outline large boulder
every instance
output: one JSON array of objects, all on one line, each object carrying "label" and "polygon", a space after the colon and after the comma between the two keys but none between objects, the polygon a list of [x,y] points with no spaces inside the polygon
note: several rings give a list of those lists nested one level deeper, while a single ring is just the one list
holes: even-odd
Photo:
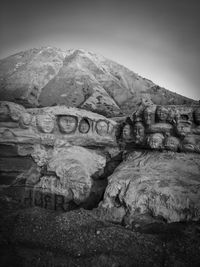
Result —
[{"label": "large boulder", "polygon": [[[81,147],[68,145],[61,147],[56,147],[52,150],[45,150],[45,148],[39,145],[35,145],[32,154],[32,160],[35,165],[27,169],[22,168],[21,173],[17,173],[15,178],[11,185],[5,188],[4,193],[12,199],[18,202],[20,206],[27,207],[38,206],[46,209],[67,211],[81,205],[91,206],[96,205],[96,201],[99,201],[105,189],[105,184],[98,180],[104,172],[104,169],[106,165],[106,156],[102,153]],[[94,204],[90,202],[94,200]]]},{"label": "large boulder", "polygon": [[200,220],[200,194],[199,190],[200,184],[200,155],[196,154],[189,154],[169,152],[165,152],[161,153],[157,151],[134,151],[127,156],[123,163],[120,164],[114,172],[108,179],[108,184],[101,207],[111,213],[113,220],[122,221],[123,219],[129,224],[140,215],[147,215],[156,218],[161,218],[169,222],[174,222],[196,220]]},{"label": "large boulder", "polygon": [[95,152],[95,151],[84,148],[83,147],[69,146],[70,147],[60,148],[54,149],[52,155],[47,163],[47,173],[54,173],[54,176],[45,176],[41,177],[39,183],[34,186],[34,190],[38,190],[44,193],[56,194],[64,197],[68,199],[68,201],[72,201],[79,204],[87,200],[91,193],[93,185],[93,181],[92,176],[103,170],[106,164],[106,157]]}]

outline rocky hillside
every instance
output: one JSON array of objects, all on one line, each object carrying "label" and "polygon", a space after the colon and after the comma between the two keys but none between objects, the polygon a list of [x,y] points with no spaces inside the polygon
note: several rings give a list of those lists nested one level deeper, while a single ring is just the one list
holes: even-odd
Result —
[{"label": "rocky hillside", "polygon": [[143,97],[156,104],[160,104],[164,105],[168,104],[190,104],[195,103],[195,101],[167,90],[140,76],[132,71],[117,63],[96,54],[82,50],[71,50],[61,51],[60,49],[49,47],[44,47],[39,49],[33,49],[13,55],[4,59],[0,60],[0,96],[1,100],[12,101],[23,105],[26,107],[39,107],[59,105],[63,105],[82,108],[96,112],[105,115],[109,117],[126,115],[131,113]]}]

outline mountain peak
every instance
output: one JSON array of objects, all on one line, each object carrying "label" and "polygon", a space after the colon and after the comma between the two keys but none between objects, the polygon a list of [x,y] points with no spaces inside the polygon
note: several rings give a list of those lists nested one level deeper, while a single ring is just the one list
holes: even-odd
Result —
[{"label": "mountain peak", "polygon": [[142,77],[123,66],[98,54],[82,49],[76,49],[62,50],[55,47],[47,46],[43,47],[24,51],[0,60],[0,96],[2,100],[12,101],[20,103],[27,107],[44,106],[49,106],[62,104],[68,106],[73,106],[90,110],[105,115],[109,117],[129,114],[134,111],[141,98],[147,98],[156,104],[192,104],[194,101],[165,89]]}]

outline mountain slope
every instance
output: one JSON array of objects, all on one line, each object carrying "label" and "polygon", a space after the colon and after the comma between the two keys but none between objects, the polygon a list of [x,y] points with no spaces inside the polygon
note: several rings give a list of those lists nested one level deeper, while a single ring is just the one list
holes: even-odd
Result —
[{"label": "mountain slope", "polygon": [[192,104],[194,101],[165,89],[158,86],[151,81],[144,78],[117,63],[96,54],[82,50],[71,50],[61,51],[60,49],[49,47],[37,49],[33,49],[13,55],[4,59],[0,60],[0,99],[17,102],[27,107],[42,106],[49,106],[61,104],[83,108],[111,117],[131,113],[141,98],[146,98],[156,104]]}]

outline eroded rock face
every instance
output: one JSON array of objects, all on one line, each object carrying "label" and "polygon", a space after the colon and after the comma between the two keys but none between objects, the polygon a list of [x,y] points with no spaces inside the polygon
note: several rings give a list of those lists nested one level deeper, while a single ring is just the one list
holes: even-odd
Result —
[{"label": "eroded rock face", "polygon": [[[199,155],[193,152],[200,152],[200,137],[198,121],[198,107],[167,106],[163,108],[152,105],[145,107],[139,108],[132,118],[126,118],[115,121],[87,111],[61,106],[42,108],[26,109],[17,104],[10,102],[0,102],[0,144],[2,152],[0,161],[2,184],[12,184],[19,201],[26,206],[38,206],[55,210],[60,209],[65,211],[81,205],[92,206],[87,202],[93,199],[92,195],[97,194],[99,201],[107,184],[98,182],[99,178],[105,180],[111,174],[104,198],[103,207],[107,206],[115,220],[120,221],[124,218],[134,217],[136,213],[142,214],[147,213],[154,216],[160,216],[168,221],[195,220],[199,217],[199,207],[197,203],[199,196],[195,190],[199,185]],[[119,156],[125,149],[128,154],[131,148],[136,150],[118,168],[112,175],[112,173],[121,160]],[[126,146],[121,145],[120,132],[122,141]],[[146,151],[141,154],[140,149]]]},{"label": "eroded rock face", "polygon": [[[100,196],[103,189],[99,190],[97,184],[93,179],[97,180],[103,174],[107,161],[107,153],[103,152],[106,147],[111,149],[116,147],[115,129],[117,123],[100,115],[85,111],[61,106],[41,109],[26,109],[19,105],[11,102],[0,102],[1,106],[0,113],[1,122],[0,123],[0,146],[2,151],[0,159],[1,180],[1,184],[11,184],[12,191],[16,190],[17,199],[23,206],[41,206],[42,208],[67,210],[71,209],[70,203],[74,203],[75,206],[90,201],[92,193],[94,199],[95,191]],[[93,147],[93,149],[83,148],[88,146]]]},{"label": "eroded rock face", "polygon": [[52,155],[47,164],[47,171],[55,173],[58,178],[59,186],[50,187],[51,191],[56,193],[59,187],[62,189],[58,192],[62,195],[66,197],[70,195],[69,199],[74,201],[77,204],[86,201],[90,194],[93,184],[92,175],[96,174],[99,171],[103,170],[106,164],[106,160],[105,156],[98,154],[94,151],[83,148],[82,147],[70,146],[70,147],[54,149]]},{"label": "eroded rock face", "polygon": [[126,218],[129,223],[139,214],[148,214],[149,216],[162,218],[168,222],[173,222],[195,220],[200,220],[200,195],[199,191],[200,181],[200,155],[196,154],[190,154],[147,151],[136,151],[129,154],[124,162],[120,164],[114,172],[108,179],[108,184],[101,207],[111,211],[114,217],[117,213],[119,222]]},{"label": "eroded rock face", "polygon": [[133,133],[133,136],[129,135],[129,139],[122,133],[127,129],[125,124],[121,132],[121,137],[122,143],[127,144],[131,144],[135,149],[140,148],[155,150],[169,150],[181,152],[195,152],[199,153],[199,138],[200,134],[199,119],[199,106],[176,106],[172,105],[168,106],[157,106],[152,104],[146,105],[141,104],[129,120],[129,127]]},{"label": "eroded rock face", "polygon": [[26,109],[19,105],[11,102],[2,102],[0,104],[0,132],[1,136],[0,141],[2,143],[31,144],[40,144],[54,146],[54,142],[59,142],[64,141],[74,145],[89,146],[116,146],[115,128],[117,124],[112,120],[106,118],[100,115],[90,112],[73,108],[68,108],[64,106],[60,106],[40,109]]},{"label": "eroded rock face", "polygon": [[[22,205],[27,207],[38,206],[49,209],[66,211],[71,209],[70,203],[74,203],[74,205],[79,205],[88,201],[91,194],[95,195],[95,189],[97,192],[97,198],[100,193],[98,188],[94,189],[96,185],[92,177],[95,176],[95,179],[103,173],[106,165],[106,156],[102,153],[98,152],[81,147],[68,145],[65,144],[65,146],[46,149],[44,146],[36,145],[33,148],[30,159],[33,163],[35,167],[34,169],[30,167],[30,163],[26,169],[26,165],[22,165],[15,177],[14,181],[8,189],[8,194],[10,190],[14,190],[18,193],[12,197]],[[8,171],[9,166],[5,170],[5,162],[4,163],[1,158],[1,168],[4,172]],[[20,160],[25,164],[26,162],[25,157]],[[9,164],[13,165],[13,160],[11,160]]]}]

